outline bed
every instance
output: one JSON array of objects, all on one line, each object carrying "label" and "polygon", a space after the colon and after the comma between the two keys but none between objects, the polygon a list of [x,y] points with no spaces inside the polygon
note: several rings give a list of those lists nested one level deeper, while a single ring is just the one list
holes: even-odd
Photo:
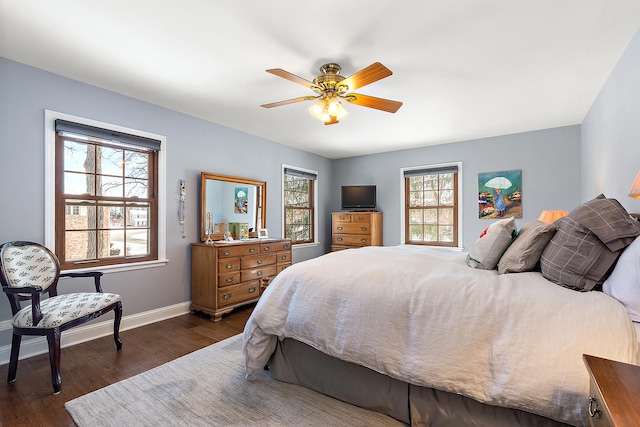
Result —
[{"label": "bed", "polygon": [[331,253],[289,267],[275,278],[258,302],[244,330],[243,349],[247,376],[268,366],[274,378],[298,384],[364,407],[380,411],[411,425],[446,426],[587,425],[589,378],[581,357],[584,353],[629,363],[638,363],[639,342],[628,306],[605,292],[580,292],[550,281],[539,270],[500,275],[496,269],[470,268],[469,254],[433,248],[404,245],[391,247],[370,247]]}]

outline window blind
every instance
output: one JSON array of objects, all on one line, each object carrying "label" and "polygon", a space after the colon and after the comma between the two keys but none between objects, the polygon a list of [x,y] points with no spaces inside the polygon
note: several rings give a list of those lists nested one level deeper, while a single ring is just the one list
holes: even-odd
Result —
[{"label": "window blind", "polygon": [[404,178],[415,176],[441,174],[458,173],[458,167],[454,165],[449,166],[430,168],[425,168],[409,170],[404,170]]},{"label": "window blind", "polygon": [[290,168],[285,168],[284,171],[285,174],[304,178],[309,179],[315,180],[317,179],[317,175],[316,173],[308,172]]},{"label": "window blind", "polygon": [[145,137],[116,131],[68,121],[57,119],[55,122],[55,128],[56,132],[61,133],[65,132],[97,138],[109,141],[113,141],[124,144],[153,151],[160,151],[161,145],[161,141],[154,139]]}]

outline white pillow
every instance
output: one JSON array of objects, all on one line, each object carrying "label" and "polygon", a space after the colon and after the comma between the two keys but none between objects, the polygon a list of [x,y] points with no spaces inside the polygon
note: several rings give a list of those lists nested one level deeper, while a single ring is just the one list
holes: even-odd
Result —
[{"label": "white pillow", "polygon": [[515,219],[511,217],[496,222],[490,225],[478,238],[467,256],[467,263],[470,267],[489,270],[495,269],[500,259],[511,243],[515,234]]},{"label": "white pillow", "polygon": [[640,237],[637,237],[623,252],[619,258],[615,267],[611,274],[603,284],[603,292],[611,296],[621,302],[626,308],[631,319],[636,322],[640,322]]}]

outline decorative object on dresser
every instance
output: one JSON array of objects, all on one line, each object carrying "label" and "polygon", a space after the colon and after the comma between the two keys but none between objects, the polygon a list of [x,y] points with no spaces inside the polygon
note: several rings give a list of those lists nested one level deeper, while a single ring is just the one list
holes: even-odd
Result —
[{"label": "decorative object on dresser", "polygon": [[585,402],[589,409],[589,424],[593,427],[607,427],[636,426],[640,425],[640,407],[637,403],[640,399],[640,366],[615,361],[588,355],[583,355],[583,359],[590,376],[590,383],[589,402]]},{"label": "decorative object on dresser", "polygon": [[362,247],[367,246],[382,246],[382,212],[332,212],[332,241],[331,252],[345,249]]},{"label": "decorative object on dresser", "polygon": [[262,239],[246,241],[217,241],[210,245],[198,243],[192,245],[191,261],[192,265],[192,297],[191,310],[203,312],[213,317],[213,321],[220,321],[223,315],[231,312],[234,308],[257,301],[265,288],[274,277],[292,263],[291,250],[291,241],[287,239]]}]

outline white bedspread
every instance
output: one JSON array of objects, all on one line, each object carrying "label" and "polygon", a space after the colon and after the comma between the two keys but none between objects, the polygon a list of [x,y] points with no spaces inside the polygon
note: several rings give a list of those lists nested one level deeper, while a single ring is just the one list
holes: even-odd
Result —
[{"label": "white bedspread", "polygon": [[477,270],[466,266],[464,253],[411,246],[370,247],[333,253],[291,266],[276,277],[260,299],[245,328],[243,350],[247,375],[263,369],[275,347],[277,339],[294,338],[332,356],[362,365],[389,376],[415,384],[461,394],[488,404],[521,409],[575,425],[586,425],[589,378],[581,357],[585,353],[629,363],[637,363],[638,345],[635,329],[622,304],[600,292],[581,293],[553,284],[535,272],[499,275],[495,271]]}]

